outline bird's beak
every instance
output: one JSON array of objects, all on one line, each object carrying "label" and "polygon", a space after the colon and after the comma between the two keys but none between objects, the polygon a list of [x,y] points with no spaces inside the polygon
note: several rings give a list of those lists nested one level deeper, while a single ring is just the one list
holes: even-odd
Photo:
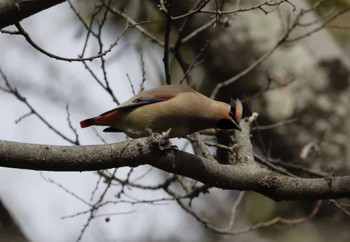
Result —
[{"label": "bird's beak", "polygon": [[240,131],[242,131],[242,130],[238,123],[234,120],[232,120],[234,127],[234,129],[236,129]]}]

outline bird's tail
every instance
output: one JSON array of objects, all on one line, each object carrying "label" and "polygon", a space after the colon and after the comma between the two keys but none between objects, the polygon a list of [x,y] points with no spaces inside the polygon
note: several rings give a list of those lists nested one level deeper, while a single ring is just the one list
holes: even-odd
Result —
[{"label": "bird's tail", "polygon": [[80,121],[80,124],[81,128],[85,128],[96,124],[95,119],[93,118],[89,118],[91,119],[88,119]]},{"label": "bird's tail", "polygon": [[112,126],[117,122],[119,114],[120,113],[116,111],[112,111],[101,115],[81,121],[80,124],[81,128],[85,128],[93,125],[106,126]]}]

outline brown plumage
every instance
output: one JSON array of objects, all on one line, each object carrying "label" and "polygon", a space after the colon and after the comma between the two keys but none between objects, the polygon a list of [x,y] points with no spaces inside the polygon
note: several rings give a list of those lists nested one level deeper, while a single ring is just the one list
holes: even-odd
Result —
[{"label": "brown plumage", "polygon": [[167,85],[144,91],[133,97],[122,104],[118,107],[93,118],[84,120],[80,122],[82,128],[94,125],[110,126],[104,131],[109,132],[123,132],[133,138],[148,136],[150,132],[163,132],[171,128],[169,137],[182,137],[198,131],[210,128],[235,129],[240,130],[239,124],[242,114],[242,105],[240,101],[231,99],[230,104],[213,100],[205,96],[185,85],[175,85]]}]

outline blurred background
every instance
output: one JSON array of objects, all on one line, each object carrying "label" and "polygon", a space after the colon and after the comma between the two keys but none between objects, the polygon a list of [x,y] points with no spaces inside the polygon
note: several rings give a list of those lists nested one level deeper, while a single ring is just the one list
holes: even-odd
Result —
[{"label": "blurred background", "polygon": [[[102,57],[89,61],[69,61],[51,58],[35,49],[20,35],[8,34],[18,30],[12,25],[0,34],[0,69],[10,84],[24,96],[35,112],[8,91],[4,77],[0,77],[0,109],[2,113],[0,121],[0,139],[21,142],[62,145],[81,145],[111,143],[127,139],[124,134],[104,134],[100,128],[85,130],[79,129],[79,121],[111,109],[141,90],[165,84],[167,79],[163,61],[165,32],[169,30],[169,42],[173,48],[169,56],[169,71],[172,83],[187,83],[210,97],[219,83],[226,83],[215,95],[215,99],[226,101],[231,97],[239,97],[244,103],[245,115],[258,111],[259,117],[252,133],[252,140],[256,153],[265,156],[299,176],[314,177],[349,174],[350,160],[349,82],[350,30],[350,3],[346,0],[322,1],[246,1],[173,1],[170,14],[175,17],[170,26],[166,19],[168,2],[159,1],[98,1],[72,0],[50,8],[21,21],[21,25],[39,47],[64,59],[94,56],[106,50],[121,37],[112,50]],[[342,212],[330,201],[324,201],[315,217],[304,222],[260,224],[275,218],[307,218],[315,206],[315,201],[291,202],[277,202],[254,192],[241,193],[212,188],[193,199],[184,201],[190,210],[185,211],[166,189],[155,188],[165,181],[178,178],[144,165],[134,169],[127,168],[100,172],[66,173],[45,172],[0,168],[0,241],[217,241],[347,241],[350,236],[349,225],[349,214]],[[228,228],[233,227],[237,235],[223,235],[205,225],[206,221],[215,227]],[[174,139],[173,143],[182,149],[193,152],[186,139]],[[183,183],[177,181],[171,189],[181,195]],[[134,24],[132,20],[142,28],[143,34],[135,26],[125,29],[126,24]],[[92,211],[91,206],[97,204],[99,208]],[[235,224],[232,219],[235,210]],[[195,211],[195,216],[188,211]]]}]

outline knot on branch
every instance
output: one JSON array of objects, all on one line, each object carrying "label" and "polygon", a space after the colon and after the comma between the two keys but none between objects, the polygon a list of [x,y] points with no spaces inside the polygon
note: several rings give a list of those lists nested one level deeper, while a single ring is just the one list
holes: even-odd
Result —
[{"label": "knot on branch", "polygon": [[247,120],[250,125],[256,120],[259,115],[257,112],[253,112],[251,116],[247,118]]},{"label": "knot on branch", "polygon": [[169,134],[171,130],[172,129],[170,129],[166,131],[161,133],[151,133],[150,137],[149,135],[150,141],[151,143],[156,144],[157,148],[162,151],[167,150],[173,147],[172,144],[169,139]]}]

